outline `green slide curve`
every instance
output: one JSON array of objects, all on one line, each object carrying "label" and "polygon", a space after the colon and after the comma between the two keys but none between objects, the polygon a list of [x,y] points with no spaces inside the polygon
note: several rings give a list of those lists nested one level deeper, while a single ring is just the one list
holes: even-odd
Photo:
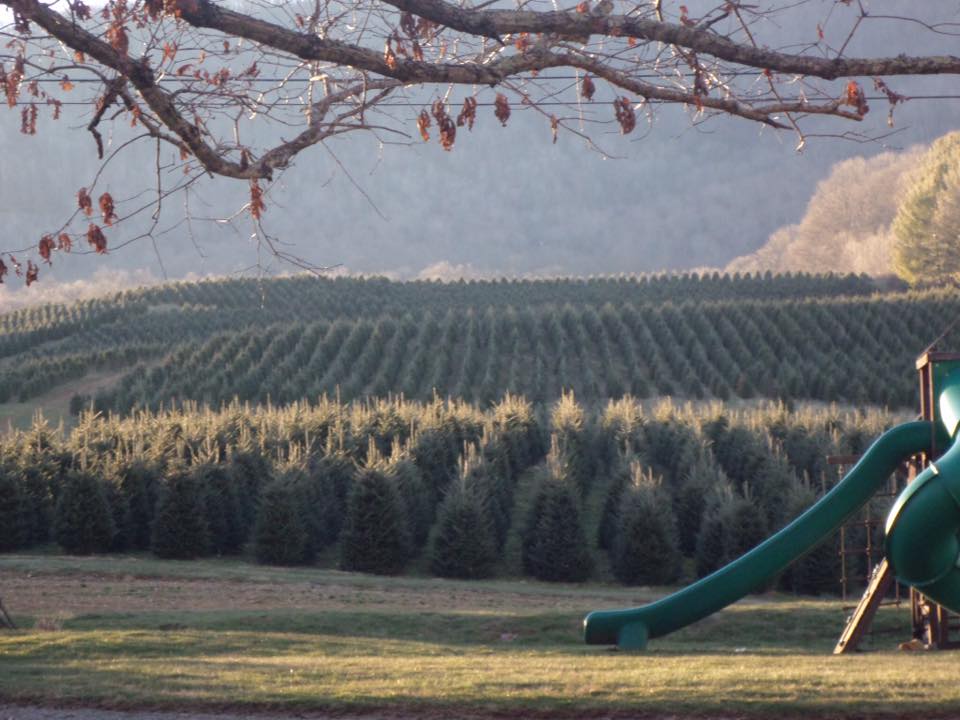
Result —
[{"label": "green slide curve", "polygon": [[[639,608],[591,612],[584,620],[584,637],[588,644],[616,644],[625,649],[643,649],[648,640],[666,635],[718,611],[760,587],[814,547],[836,529],[871,497],[882,483],[909,457],[929,449],[934,426],[928,421],[913,421],[894,427],[876,440],[858,462],[833,489],[790,524],[741,557],[699,581],[663,599]],[[957,450],[949,467],[956,481],[949,489],[944,489],[954,501],[950,504],[954,532],[950,546],[944,537],[943,558],[953,551],[948,563],[952,566],[956,564],[957,528],[960,523],[960,460],[960,450]],[[931,568],[930,583],[950,585],[943,590],[960,600],[960,568],[944,575],[940,564]],[[904,552],[909,554],[920,540],[905,532],[903,536]],[[924,548],[929,536],[928,531],[923,536]],[[960,410],[960,390],[956,407]],[[943,468],[943,458],[936,463]]]},{"label": "green slide curve", "polygon": [[960,390],[960,378],[956,378],[939,395],[940,415],[947,437],[953,439],[949,449],[928,466],[900,495],[891,510],[886,523],[886,556],[899,582],[912,586],[937,603],[955,612],[960,612],[960,513]]}]

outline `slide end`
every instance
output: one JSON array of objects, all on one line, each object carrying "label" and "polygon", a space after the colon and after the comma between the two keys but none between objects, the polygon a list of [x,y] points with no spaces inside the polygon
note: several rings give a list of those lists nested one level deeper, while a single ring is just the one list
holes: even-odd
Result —
[{"label": "slide end", "polygon": [[636,610],[621,610],[619,611],[597,611],[589,613],[584,620],[584,639],[587,644],[606,645],[615,645],[622,650],[645,650],[649,637],[649,630],[646,624],[642,620],[636,619]]}]

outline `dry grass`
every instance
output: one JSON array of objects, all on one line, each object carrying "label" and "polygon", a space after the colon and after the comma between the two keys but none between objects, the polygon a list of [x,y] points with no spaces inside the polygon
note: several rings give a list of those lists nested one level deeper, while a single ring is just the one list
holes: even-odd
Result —
[{"label": "dry grass", "polygon": [[118,707],[230,708],[351,712],[374,709],[419,712],[456,710],[484,714],[544,713],[573,716],[626,713],[742,715],[805,714],[853,716],[914,713],[942,716],[960,712],[955,656],[950,653],[898,653],[893,648],[908,635],[906,611],[883,608],[873,646],[884,651],[834,658],[829,653],[846,613],[837,601],[804,601],[768,596],[751,599],[635,654],[582,645],[578,631],[584,611],[627,604],[659,593],[603,586],[559,586],[513,581],[462,583],[412,578],[379,578],[328,571],[263,568],[232,562],[165,563],[135,559],[136,570],[110,559],[72,561],[57,556],[0,558],[0,583],[8,606],[23,627],[30,627],[29,616],[67,612],[57,633],[29,630],[0,633],[0,699]]}]

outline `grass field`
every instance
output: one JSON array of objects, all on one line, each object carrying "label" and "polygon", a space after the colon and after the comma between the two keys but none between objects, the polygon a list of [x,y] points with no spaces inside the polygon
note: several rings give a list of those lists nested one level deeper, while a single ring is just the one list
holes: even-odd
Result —
[{"label": "grass field", "polygon": [[239,561],[165,562],[143,557],[71,558],[56,555],[0,556],[0,596],[22,630],[0,632],[0,701],[124,708],[135,707],[353,712],[456,712],[566,716],[638,714],[707,715],[955,715],[960,709],[955,653],[898,653],[896,643],[909,637],[907,609],[883,608],[867,653],[836,658],[829,654],[847,613],[839,601],[798,600],[783,596],[754,596],[637,654],[583,645],[579,634],[582,615],[591,609],[632,605],[663,594],[661,589],[553,585],[515,581],[468,583],[409,577],[383,578],[325,570],[264,568]]}]

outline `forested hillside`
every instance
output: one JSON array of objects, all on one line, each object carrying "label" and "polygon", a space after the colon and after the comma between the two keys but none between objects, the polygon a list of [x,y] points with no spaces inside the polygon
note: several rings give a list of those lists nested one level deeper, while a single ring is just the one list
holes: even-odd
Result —
[{"label": "forested hillside", "polygon": [[[321,563],[364,572],[397,573],[411,568],[446,577],[517,575],[560,581],[615,578],[625,583],[664,584],[704,575],[752,546],[812,503],[838,479],[827,455],[859,453],[886,427],[913,414],[916,403],[914,358],[959,315],[960,297],[951,290],[881,291],[865,276],[676,276],[444,283],[304,277],[169,285],[72,305],[35,307],[0,317],[0,390],[5,400],[38,398],[54,387],[70,388],[93,371],[113,370],[118,380],[91,398],[77,393],[74,410],[83,411],[67,433],[37,418],[31,427],[0,436],[0,552],[57,542],[66,552],[151,551],[162,558],[251,552],[263,563]],[[783,588],[799,592],[836,591],[838,554],[830,541],[778,580]],[[850,402],[857,409],[806,406],[804,399]],[[955,332],[939,339],[944,350],[958,339]]]},{"label": "forested hillside", "polygon": [[325,395],[346,400],[393,395],[428,401],[434,394],[487,403],[509,390],[538,403],[551,403],[569,388],[585,401],[599,402],[628,393],[638,397],[809,399],[906,407],[916,403],[912,361],[960,311],[960,298],[950,290],[882,293],[864,276],[686,276],[573,280],[442,283],[300,277],[259,282],[250,280],[168,285],[68,306],[43,306],[0,316],[0,402],[24,401],[98,370],[122,371],[123,379],[93,397],[77,396],[75,410],[95,399],[98,409],[121,411],[193,400],[217,405],[232,400],[285,402]]}]

